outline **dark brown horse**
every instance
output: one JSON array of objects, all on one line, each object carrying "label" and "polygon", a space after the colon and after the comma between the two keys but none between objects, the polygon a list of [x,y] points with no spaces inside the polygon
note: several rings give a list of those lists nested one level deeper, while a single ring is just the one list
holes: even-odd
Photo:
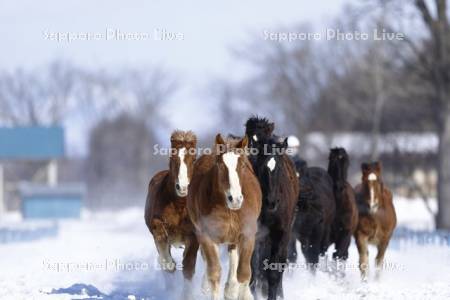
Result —
[{"label": "dark brown horse", "polygon": [[356,191],[359,213],[359,221],[355,236],[357,246],[360,258],[359,264],[362,278],[366,280],[368,265],[368,243],[373,244],[377,246],[378,252],[376,257],[377,275],[378,276],[383,264],[384,256],[396,224],[396,215],[393,203],[393,197],[391,192],[384,184],[382,178],[382,168],[379,162],[363,163],[361,167],[362,171],[362,183],[356,187]]},{"label": "dark brown horse", "polygon": [[294,164],[286,153],[287,139],[282,139],[272,134],[275,125],[264,118],[252,117],[246,122],[246,135],[251,141],[251,147],[256,152],[252,157],[252,164],[261,186],[263,196],[262,201],[262,210],[258,220],[259,225],[257,241],[252,260],[253,275],[252,280],[252,288],[255,293],[259,287],[263,294],[267,294],[269,300],[273,300],[283,296],[282,280],[284,268],[273,268],[269,266],[281,266],[287,262],[288,248],[291,237],[292,227],[295,217],[295,212],[299,191],[299,183],[296,173]]},{"label": "dark brown horse", "polygon": [[187,206],[191,219],[195,226],[196,235],[201,247],[202,253],[207,265],[207,277],[211,291],[212,299],[217,300],[221,298],[219,294],[221,270],[218,248],[220,244],[228,244],[229,260],[229,274],[225,289],[225,299],[253,299],[249,286],[251,275],[251,259],[255,242],[255,237],[257,229],[257,221],[261,208],[261,189],[245,152],[248,141],[246,137],[238,141],[233,140],[225,142],[220,135],[216,135],[216,153],[209,155],[204,155],[195,163],[193,176],[189,189]]},{"label": "dark brown horse", "polygon": [[333,187],[336,204],[336,214],[334,223],[332,227],[331,242],[335,244],[335,251],[332,256],[336,260],[347,260],[348,256],[348,249],[351,242],[351,238],[357,226],[358,220],[358,212],[353,188],[347,181],[348,168],[350,163],[348,154],[344,148],[335,148],[330,150],[328,172],[333,181]]},{"label": "dark brown horse", "polygon": [[[175,271],[175,264],[170,251],[172,246],[179,247],[184,245],[183,263],[183,274],[185,278],[185,288],[189,288],[195,269],[196,258],[198,249],[198,243],[194,232],[194,228],[189,218],[186,206],[186,199],[189,183],[193,173],[193,165],[195,160],[196,136],[190,131],[186,132],[182,131],[175,131],[171,136],[171,153],[169,163],[169,170],[162,171],[153,176],[149,184],[145,210],[145,221],[153,237],[159,256],[159,263],[162,269],[171,272]],[[189,293],[189,290],[185,290],[185,293]]]},{"label": "dark brown horse", "polygon": [[301,243],[301,249],[309,268],[314,272],[319,260],[319,256],[325,254],[329,247],[330,243],[330,236],[335,216],[336,204],[333,191],[333,181],[325,169],[317,167],[308,167],[306,161],[299,158],[295,158],[295,164],[298,175],[301,188],[297,205],[297,213],[293,229],[293,235],[291,239],[289,257],[289,262],[295,262],[297,257],[296,244],[297,238]]}]

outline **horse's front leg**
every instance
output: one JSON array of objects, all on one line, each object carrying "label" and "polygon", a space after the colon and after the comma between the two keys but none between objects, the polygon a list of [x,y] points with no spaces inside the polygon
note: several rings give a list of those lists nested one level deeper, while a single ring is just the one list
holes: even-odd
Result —
[{"label": "horse's front leg", "polygon": [[359,266],[362,280],[366,280],[369,265],[368,262],[368,239],[367,235],[357,231],[355,235],[355,238],[357,247],[359,254]]},{"label": "horse's front leg", "polygon": [[199,245],[195,236],[193,235],[187,238],[185,242],[185,249],[183,255],[183,274],[184,276],[183,299],[192,299],[192,278],[194,274],[195,270],[196,261]]},{"label": "horse's front leg", "polygon": [[293,230],[289,244],[288,251],[288,258],[289,262],[294,263],[297,261],[297,257],[298,255],[296,247],[297,239],[297,234],[293,231],[295,231],[295,227],[294,226]]},{"label": "horse's front leg", "polygon": [[278,295],[283,299],[282,279],[284,270],[287,266],[287,250],[290,237],[290,232],[277,232],[272,234],[272,243],[270,263],[274,263],[279,267],[277,268],[268,270],[268,277],[269,291],[268,300],[276,300]]},{"label": "horse's front leg", "polygon": [[333,259],[346,261],[348,257],[348,249],[350,245],[351,241],[351,234],[350,230],[344,229],[342,229],[336,242],[336,250],[333,254]]},{"label": "horse's front leg", "polygon": [[155,243],[158,253],[158,262],[160,267],[164,272],[163,276],[164,278],[166,289],[172,289],[174,284],[174,279],[173,274],[176,269],[176,264],[171,255],[170,250],[170,245],[166,239],[155,239]]},{"label": "horse's front leg", "polygon": [[237,245],[229,245],[228,247],[229,263],[229,270],[227,280],[225,286],[224,296],[226,300],[231,299],[236,299],[238,296],[239,288],[239,284],[237,280],[237,271],[239,259]]},{"label": "horse's front leg", "polygon": [[376,278],[379,279],[383,267],[384,261],[384,257],[386,250],[388,246],[389,241],[389,237],[387,237],[380,240],[378,246],[377,244],[377,248],[376,265]]},{"label": "horse's front leg", "polygon": [[207,237],[203,237],[199,239],[199,240],[205,260],[207,265],[207,276],[209,284],[211,291],[211,300],[220,300],[220,283],[221,269],[219,257],[219,249],[218,245],[213,242],[212,240]]},{"label": "horse's front leg", "polygon": [[239,284],[238,297],[239,300],[253,300],[253,296],[250,290],[250,286],[249,286],[252,274],[251,264],[252,258],[255,242],[255,237],[253,236],[251,237],[243,236],[238,246],[238,251],[239,259],[237,269],[237,280]]},{"label": "horse's front leg", "polygon": [[158,262],[162,270],[170,272],[174,272],[176,266],[175,262],[172,257],[170,251],[170,245],[167,239],[167,235],[166,230],[162,221],[158,219],[153,219],[151,226],[155,244],[158,252]]}]

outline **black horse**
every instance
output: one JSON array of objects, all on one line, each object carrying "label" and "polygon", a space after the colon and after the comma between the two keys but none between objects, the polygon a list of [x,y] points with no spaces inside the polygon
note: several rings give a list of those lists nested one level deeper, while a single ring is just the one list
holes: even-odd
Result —
[{"label": "black horse", "polygon": [[[252,162],[254,170],[259,180],[263,195],[263,203],[261,212],[258,222],[258,233],[255,248],[252,259],[252,275],[251,286],[254,294],[257,286],[261,286],[263,293],[267,293],[270,300],[275,300],[279,296],[283,296],[282,286],[283,268],[274,268],[269,266],[281,266],[287,262],[288,248],[291,235],[291,230],[295,215],[295,208],[299,191],[299,187],[294,165],[290,158],[284,153],[287,147],[287,139],[280,143],[278,138],[271,136],[273,129],[273,123],[269,123],[266,119],[252,118],[247,122],[246,131],[249,140],[253,140],[252,147],[259,150],[267,150],[253,156]],[[252,126],[256,124],[267,123],[271,128]]]},{"label": "black horse", "polygon": [[293,234],[290,245],[289,258],[289,262],[295,262],[297,258],[296,244],[296,240],[300,240],[302,252],[311,270],[314,271],[319,259],[319,255],[324,255],[330,244],[330,236],[335,216],[336,206],[333,191],[333,182],[327,171],[322,168],[316,167],[308,167],[306,161],[298,158],[294,160],[301,188],[297,205],[297,213],[293,229]]},{"label": "black horse", "polygon": [[336,260],[346,260],[348,257],[348,249],[351,242],[351,238],[357,226],[358,220],[358,212],[353,188],[347,181],[347,176],[349,164],[349,156],[344,148],[334,148],[330,150],[328,172],[333,180],[333,189],[336,202],[336,215],[331,235],[331,240],[335,245],[335,251],[332,256]]}]

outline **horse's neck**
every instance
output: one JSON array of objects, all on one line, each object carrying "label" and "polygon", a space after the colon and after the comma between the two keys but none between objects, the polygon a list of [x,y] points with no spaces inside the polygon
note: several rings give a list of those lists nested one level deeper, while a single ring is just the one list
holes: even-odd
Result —
[{"label": "horse's neck", "polygon": [[178,198],[178,197],[175,190],[175,175],[171,174],[170,169],[166,178],[166,181],[164,185],[164,190],[165,194],[169,196],[168,199],[170,199],[170,200]]},{"label": "horse's neck", "polygon": [[341,190],[345,188],[347,182],[346,177],[343,171],[338,171],[340,172],[332,172],[331,175],[329,171],[329,174],[333,181],[333,185],[335,189]]},{"label": "horse's neck", "polygon": [[344,184],[347,180],[347,170],[344,169],[344,167],[341,167],[329,166],[327,171],[330,176],[335,184]]},{"label": "horse's neck", "polygon": [[207,189],[205,194],[210,196],[208,200],[211,204],[215,202],[218,202],[225,203],[224,200],[225,195],[224,194],[220,189],[217,166],[215,165],[210,169],[208,173],[205,174],[205,179],[209,181],[208,183],[203,186]]}]

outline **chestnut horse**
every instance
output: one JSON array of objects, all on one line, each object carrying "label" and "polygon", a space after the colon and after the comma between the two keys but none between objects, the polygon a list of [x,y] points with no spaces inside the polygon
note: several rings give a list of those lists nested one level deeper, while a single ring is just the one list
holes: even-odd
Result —
[{"label": "chestnut horse", "polygon": [[346,261],[348,257],[348,249],[350,245],[352,236],[357,227],[358,219],[358,212],[356,204],[355,195],[353,188],[347,181],[347,176],[349,164],[349,156],[344,148],[335,148],[330,150],[328,172],[333,181],[333,187],[336,204],[336,215],[334,223],[332,227],[331,242],[335,244],[335,251],[333,254],[333,259]]},{"label": "chestnut horse", "polygon": [[393,197],[391,192],[384,184],[382,178],[382,168],[379,162],[363,163],[361,167],[362,171],[362,183],[356,187],[356,193],[359,212],[359,221],[357,229],[355,233],[355,238],[360,258],[359,264],[362,278],[366,280],[368,265],[368,244],[374,244],[377,248],[376,265],[378,270],[377,275],[378,276],[383,264],[384,256],[396,224],[396,215],[393,203]]},{"label": "chestnut horse", "polygon": [[196,136],[190,131],[175,131],[171,136],[171,152],[169,162],[169,170],[161,171],[154,176],[149,183],[148,192],[145,209],[145,222],[153,237],[159,256],[159,263],[162,269],[169,272],[175,271],[175,263],[171,255],[170,250],[172,246],[179,247],[185,245],[183,257],[183,274],[185,278],[185,294],[190,293],[189,288],[195,269],[196,259],[198,248],[198,243],[194,232],[194,228],[189,218],[186,206],[186,199],[189,183],[193,173],[193,165],[195,160]]},{"label": "chestnut horse", "polygon": [[196,235],[201,247],[202,253],[207,265],[207,278],[211,292],[212,299],[217,300],[221,298],[219,294],[221,270],[218,245],[223,244],[228,245],[229,261],[229,273],[225,288],[225,299],[253,299],[249,286],[251,275],[251,257],[253,252],[257,227],[257,221],[261,208],[261,189],[247,157],[246,150],[248,141],[246,137],[239,141],[231,140],[224,141],[219,133],[216,137],[216,153],[200,157],[195,164],[194,173],[189,190],[187,205],[189,214],[194,225]]}]

